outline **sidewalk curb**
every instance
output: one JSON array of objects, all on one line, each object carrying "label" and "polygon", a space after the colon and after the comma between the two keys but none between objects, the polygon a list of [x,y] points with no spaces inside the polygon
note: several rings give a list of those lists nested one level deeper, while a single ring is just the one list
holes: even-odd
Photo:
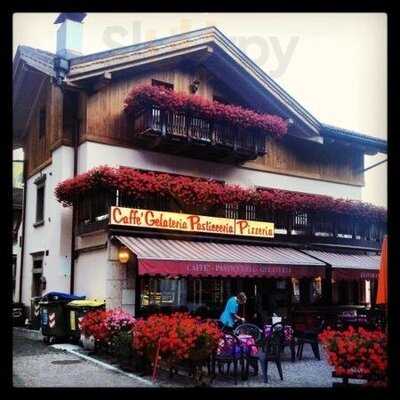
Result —
[{"label": "sidewalk curb", "polygon": [[20,337],[24,337],[28,339],[34,340],[41,341],[43,340],[43,336],[40,330],[34,330],[21,327],[13,327],[13,335]]},{"label": "sidewalk curb", "polygon": [[73,349],[69,348],[69,346],[63,346],[63,344],[58,344],[50,346],[58,350],[62,350],[70,353],[76,356],[98,365],[106,369],[108,369],[128,377],[139,381],[147,385],[154,387],[160,387],[160,384],[154,383],[149,380],[143,378],[132,373],[126,372],[119,368],[102,361],[96,359],[80,352]]}]

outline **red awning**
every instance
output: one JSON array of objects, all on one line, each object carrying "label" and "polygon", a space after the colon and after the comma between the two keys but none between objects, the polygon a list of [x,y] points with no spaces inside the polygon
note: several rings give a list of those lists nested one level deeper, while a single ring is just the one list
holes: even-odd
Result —
[{"label": "red awning", "polygon": [[369,280],[378,278],[380,256],[374,255],[347,254],[310,250],[305,250],[306,253],[323,261],[332,266],[332,278],[335,280]]},{"label": "red awning", "polygon": [[235,244],[158,239],[141,238],[122,236],[115,236],[119,241],[126,246],[137,256],[139,274],[170,276],[214,276],[269,277],[324,277],[325,264],[294,249],[288,248],[243,245]]}]

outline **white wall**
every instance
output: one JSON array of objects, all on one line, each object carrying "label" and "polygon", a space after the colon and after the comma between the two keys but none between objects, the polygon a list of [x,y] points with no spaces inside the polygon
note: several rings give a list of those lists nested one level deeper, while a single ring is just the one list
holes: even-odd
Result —
[{"label": "white wall", "polygon": [[[47,281],[46,291],[58,291],[69,292],[70,282],[70,260],[71,238],[72,209],[61,207],[54,195],[55,184],[73,175],[73,151],[71,147],[61,146],[52,153],[52,164],[40,171],[46,174],[45,189],[44,220],[44,226],[33,227],[36,219],[36,186],[33,181],[41,174],[39,173],[28,179],[26,186],[26,202],[25,239],[23,274],[22,300],[26,305],[30,305],[33,261],[31,253],[48,250],[50,254],[44,256],[43,265],[43,275]],[[17,278],[17,288],[19,284],[19,272]],[[19,263],[17,269],[21,268]]]},{"label": "white wall", "polygon": [[14,303],[19,301],[19,286],[20,274],[21,254],[21,248],[19,245],[19,239],[22,234],[22,222],[19,226],[17,237],[17,240],[15,244],[13,244],[13,254],[17,254],[16,269],[16,281],[14,294],[13,299]]},{"label": "white wall", "polygon": [[123,166],[203,177],[225,180],[227,182],[251,187],[255,186],[266,187],[339,197],[361,200],[361,187],[283,175],[247,169],[220,163],[208,162],[142,150],[132,149],[89,142],[85,142],[79,148],[78,173],[82,173],[98,165]]},{"label": "white wall", "polygon": [[79,254],[79,255],[75,262],[75,293],[79,295],[85,295],[88,299],[106,300],[106,273],[108,265],[107,256],[107,248],[103,249],[95,250]]},{"label": "white wall", "polygon": [[89,299],[106,300],[106,309],[111,309],[120,307],[134,316],[135,306],[135,269],[133,263],[121,264],[117,258],[117,253],[118,247],[110,243],[107,247],[100,249],[88,249],[80,254],[77,259],[75,265],[75,294],[84,295]]}]

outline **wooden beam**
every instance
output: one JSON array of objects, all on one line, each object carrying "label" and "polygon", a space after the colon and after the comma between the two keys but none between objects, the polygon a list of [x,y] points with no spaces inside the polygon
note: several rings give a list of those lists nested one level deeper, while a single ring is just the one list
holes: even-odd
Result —
[{"label": "wooden beam", "polygon": [[110,84],[112,80],[112,73],[108,71],[105,71],[97,80],[93,87],[88,90],[92,93],[92,94],[97,92],[104,88]]},{"label": "wooden beam", "polygon": [[32,102],[29,114],[25,124],[25,126],[23,130],[23,134],[24,136],[26,132],[29,127],[32,117],[36,108],[37,103],[39,98],[41,94],[42,89],[44,84],[47,79],[47,76],[43,76],[43,77],[39,85],[39,87],[33,102]]}]

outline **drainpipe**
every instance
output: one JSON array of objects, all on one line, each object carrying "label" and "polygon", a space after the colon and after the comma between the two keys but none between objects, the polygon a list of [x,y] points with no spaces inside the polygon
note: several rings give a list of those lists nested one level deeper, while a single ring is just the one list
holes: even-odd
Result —
[{"label": "drainpipe", "polygon": [[24,158],[23,163],[23,179],[24,183],[23,192],[23,198],[22,221],[21,244],[21,259],[20,263],[19,296],[19,303],[22,303],[22,295],[23,277],[24,255],[25,232],[26,209],[26,202],[27,180],[26,165],[26,161]]},{"label": "drainpipe", "polygon": [[[77,203],[73,204],[72,217],[72,223],[71,246],[71,253],[70,286],[70,294],[74,293],[75,266],[75,245],[76,233]],[[73,135],[74,160],[73,175],[74,178],[77,175],[78,159],[79,132],[80,128],[80,122],[77,117],[74,122]],[[75,111],[77,115],[77,110],[75,110]]]}]

